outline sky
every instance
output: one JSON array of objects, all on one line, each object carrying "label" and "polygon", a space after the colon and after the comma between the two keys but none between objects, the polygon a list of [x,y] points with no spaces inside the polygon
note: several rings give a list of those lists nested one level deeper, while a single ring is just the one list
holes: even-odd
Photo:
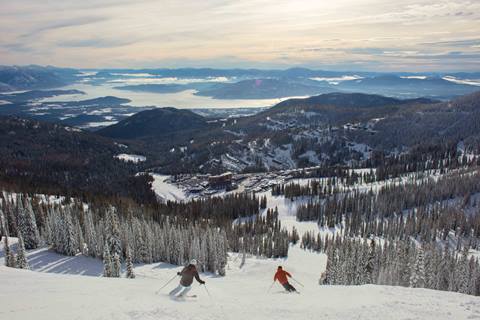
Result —
[{"label": "sky", "polygon": [[158,68],[162,67],[271,68],[305,67],[331,70],[411,71],[480,71],[480,0],[248,0],[117,0],[52,0],[0,0],[0,65],[20,65],[33,64],[83,68]]}]

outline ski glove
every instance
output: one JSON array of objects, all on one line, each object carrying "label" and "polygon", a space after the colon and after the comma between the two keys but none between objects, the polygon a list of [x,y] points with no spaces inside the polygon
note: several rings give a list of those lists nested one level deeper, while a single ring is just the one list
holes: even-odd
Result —
[{"label": "ski glove", "polygon": [[177,272],[177,275],[180,276],[183,274],[181,272]]},{"label": "ski glove", "polygon": [[199,281],[201,285],[202,283],[202,285],[205,284],[205,281],[201,280]]}]

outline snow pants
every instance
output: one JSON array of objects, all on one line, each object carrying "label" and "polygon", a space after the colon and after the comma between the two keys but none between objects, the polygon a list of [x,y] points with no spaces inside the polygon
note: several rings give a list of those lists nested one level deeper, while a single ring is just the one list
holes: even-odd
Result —
[{"label": "snow pants", "polygon": [[176,288],[169,293],[170,296],[174,296],[179,297],[185,296],[191,289],[191,286],[186,286],[186,287],[180,284],[176,287]]},{"label": "snow pants", "polygon": [[296,290],[291,284],[287,282],[287,283],[282,284],[282,285],[285,289],[286,290],[289,292],[295,292]]}]

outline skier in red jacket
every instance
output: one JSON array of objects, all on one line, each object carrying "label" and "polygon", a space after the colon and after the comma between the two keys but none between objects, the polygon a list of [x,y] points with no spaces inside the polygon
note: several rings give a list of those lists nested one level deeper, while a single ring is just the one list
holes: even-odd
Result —
[{"label": "skier in red jacket", "polygon": [[289,292],[297,292],[297,291],[288,281],[288,277],[291,277],[291,274],[283,270],[282,266],[278,266],[277,271],[275,274],[274,278],[274,282],[278,280],[281,285]]}]

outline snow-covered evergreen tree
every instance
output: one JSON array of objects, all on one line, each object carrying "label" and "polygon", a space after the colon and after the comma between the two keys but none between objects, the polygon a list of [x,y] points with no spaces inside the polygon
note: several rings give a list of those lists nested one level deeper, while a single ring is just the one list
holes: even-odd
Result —
[{"label": "snow-covered evergreen tree", "polygon": [[64,251],[63,253],[67,255],[72,256],[76,255],[78,247],[77,241],[78,237],[76,233],[77,229],[74,224],[72,215],[71,210],[67,207],[64,214],[63,227],[64,225],[63,245]]},{"label": "snow-covered evergreen tree", "polygon": [[457,278],[458,284],[458,292],[468,294],[470,293],[470,282],[472,282],[472,276],[470,268],[470,262],[468,258],[468,250],[464,249],[463,252],[462,256],[459,262]]},{"label": "snow-covered evergreen tree", "polygon": [[106,243],[104,246],[103,261],[104,268],[103,272],[103,276],[106,277],[112,277],[112,259],[110,254],[109,247]]},{"label": "snow-covered evergreen tree", "polygon": [[201,238],[200,245],[200,249],[199,254],[197,258],[199,265],[198,266],[200,271],[206,271],[207,265],[206,267],[207,253],[207,240],[205,235],[204,234]]},{"label": "snow-covered evergreen tree", "polygon": [[84,236],[85,243],[87,248],[83,251],[85,252],[89,255],[95,257],[99,255],[98,248],[97,237],[95,227],[93,221],[93,217],[92,212],[89,208],[85,213],[84,220],[85,235]]},{"label": "snow-covered evergreen tree", "polygon": [[113,258],[111,272],[111,277],[120,277],[121,271],[121,266],[120,255],[116,253],[114,253]]},{"label": "snow-covered evergreen tree", "polygon": [[15,256],[13,252],[10,248],[8,241],[8,237],[6,235],[4,238],[4,247],[5,259],[4,257],[5,262],[5,266],[15,268],[16,266],[16,260]]},{"label": "snow-covered evergreen tree", "polygon": [[221,231],[221,232],[217,234],[217,248],[216,246],[217,252],[217,260],[218,262],[217,271],[220,276],[225,276],[226,272],[225,267],[226,269],[228,255],[227,257],[227,239],[226,235],[224,231]]},{"label": "snow-covered evergreen tree", "polygon": [[136,278],[135,277],[135,273],[134,272],[132,258],[131,251],[129,247],[127,247],[126,254],[126,277],[132,279]]},{"label": "snow-covered evergreen tree", "polygon": [[40,239],[35,217],[32,207],[31,202],[31,198],[23,197],[19,194],[17,197],[17,222],[18,228],[22,235],[24,240],[25,248],[28,249],[34,249],[38,247]]},{"label": "snow-covered evergreen tree", "polygon": [[199,238],[195,233],[193,236],[194,238],[192,243],[190,246],[188,255],[188,259],[189,261],[193,259],[198,259],[200,251],[200,242]]},{"label": "snow-covered evergreen tree", "polygon": [[16,261],[16,267],[20,269],[29,269],[29,266],[26,255],[26,251],[22,235],[20,233],[18,236],[18,247]]},{"label": "snow-covered evergreen tree", "polygon": [[325,282],[328,284],[336,284],[336,271],[337,267],[336,262],[337,264],[336,250],[334,245],[333,245],[329,247],[327,254],[327,262],[325,274]]},{"label": "snow-covered evergreen tree", "polygon": [[8,237],[7,227],[6,218],[1,208],[0,209],[0,238],[1,240],[2,236]]},{"label": "snow-covered evergreen tree", "polygon": [[106,233],[110,252],[112,255],[117,254],[120,256],[122,253],[122,249],[120,235],[120,231],[119,220],[114,208],[112,207],[107,211],[106,220],[106,226],[105,235]]}]

